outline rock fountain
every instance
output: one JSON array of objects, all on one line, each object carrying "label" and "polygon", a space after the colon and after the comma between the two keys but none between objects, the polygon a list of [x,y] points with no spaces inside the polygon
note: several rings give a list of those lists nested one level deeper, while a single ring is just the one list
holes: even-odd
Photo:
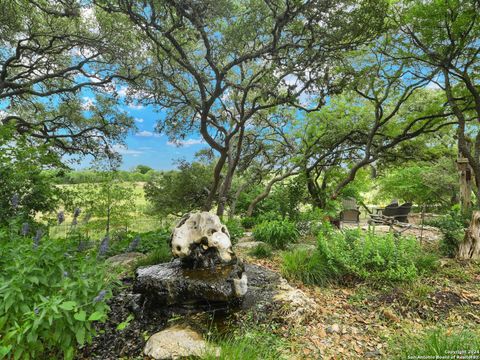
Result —
[{"label": "rock fountain", "polygon": [[[275,272],[259,265],[243,263],[233,251],[228,230],[218,217],[207,212],[185,214],[173,230],[170,245],[174,259],[169,262],[136,269],[134,280],[129,277],[122,279],[127,286],[110,301],[111,311],[108,323],[98,324],[100,332],[92,345],[83,349],[84,358],[108,360],[126,357],[138,357],[140,352],[152,359],[175,359],[192,356],[201,356],[206,352],[217,354],[218,350],[204,341],[202,334],[210,330],[213,321],[226,332],[235,323],[230,320],[253,314],[257,322],[283,321],[290,323],[301,323],[317,311],[315,302],[299,290],[292,287]],[[130,322],[125,330],[118,331],[119,322]],[[147,332],[150,336],[146,342],[144,336]],[[183,315],[172,321],[177,314]],[[134,319],[129,320],[133,311]],[[123,263],[123,257],[117,261]]]},{"label": "rock fountain", "polygon": [[134,292],[141,294],[145,302],[152,306],[176,305],[197,307],[203,305],[213,306],[217,304],[238,303],[243,298],[247,291],[247,276],[244,265],[234,254],[228,230],[220,221],[218,216],[205,212],[186,214],[179,222],[173,231],[170,244],[174,261],[137,269],[134,287]]}]

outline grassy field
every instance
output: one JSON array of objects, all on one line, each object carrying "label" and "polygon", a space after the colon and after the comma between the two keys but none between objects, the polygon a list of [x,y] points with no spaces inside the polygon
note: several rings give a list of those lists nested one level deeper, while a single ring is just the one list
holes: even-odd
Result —
[{"label": "grassy field", "polygon": [[[145,197],[144,186],[145,182],[137,182],[133,184],[133,190],[134,210],[123,216],[121,221],[113,221],[111,225],[112,231],[120,230],[122,231],[147,232],[171,226],[174,219],[167,217],[163,217],[149,214],[149,204]],[[81,215],[78,225],[72,226],[73,214],[60,207],[59,211],[65,211],[65,220],[61,225],[55,224],[49,226],[49,235],[56,238],[64,238],[71,232],[75,230],[87,235],[89,237],[100,239],[105,233],[104,229],[105,218],[95,217],[90,218],[89,223],[83,223]],[[69,189],[81,190],[84,184],[71,184],[66,185],[59,185],[65,189]],[[51,220],[55,218],[55,214],[50,214],[41,218],[45,221]],[[132,185],[131,183],[125,183],[125,186]]]}]

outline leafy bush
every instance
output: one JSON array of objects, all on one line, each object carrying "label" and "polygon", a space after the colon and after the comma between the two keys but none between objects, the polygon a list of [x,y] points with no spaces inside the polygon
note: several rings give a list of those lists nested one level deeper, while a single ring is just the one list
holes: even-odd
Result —
[{"label": "leafy bush", "polygon": [[171,260],[172,259],[172,255],[171,251],[169,247],[159,247],[159,248],[152,251],[153,252],[148,253],[146,257],[142,259],[139,259],[135,264],[135,269],[140,267],[158,264],[167,262]]},{"label": "leafy bush", "polygon": [[320,234],[318,240],[318,254],[328,277],[339,279],[346,276],[352,276],[365,280],[398,281],[412,281],[422,273],[432,271],[437,265],[437,257],[433,254],[427,254],[422,248],[416,239],[407,237],[396,239],[392,234],[376,235],[371,233],[363,234],[359,229],[343,233],[337,232],[331,232],[327,234]]},{"label": "leafy bush", "polygon": [[235,244],[244,234],[244,228],[243,228],[240,220],[236,219],[228,219],[228,220],[224,222],[229,232],[231,239],[232,243]]},{"label": "leafy bush", "polygon": [[250,229],[254,227],[256,223],[256,219],[253,217],[243,217],[241,220],[241,222],[242,226],[246,229]]},{"label": "leafy bush", "polygon": [[298,249],[291,252],[285,252],[282,256],[281,271],[283,276],[290,280],[299,280],[306,284],[322,284],[327,280],[327,275],[324,270],[325,269],[323,261],[318,252],[310,253],[312,252],[305,249]]},{"label": "leafy bush", "polygon": [[272,221],[265,221],[255,226],[253,230],[253,236],[258,240],[270,244],[273,248],[278,249],[284,249],[288,244],[296,241],[299,236],[299,233],[297,229],[295,224],[287,220],[274,220]]},{"label": "leafy bush", "polygon": [[442,234],[442,240],[440,244],[440,248],[443,254],[450,257],[455,257],[459,244],[463,239],[465,232],[464,230],[468,225],[472,214],[462,214],[458,208],[454,207],[448,214],[437,219],[433,219],[428,222],[429,225],[439,228]]},{"label": "leafy bush", "polygon": [[249,255],[259,258],[268,258],[272,256],[272,249],[270,245],[266,244],[260,244],[250,250]]},{"label": "leafy bush", "polygon": [[417,338],[408,337],[400,341],[400,347],[397,351],[396,358],[400,359],[429,357],[434,358],[456,358],[456,356],[467,358],[471,357],[475,358],[478,354],[480,347],[480,334],[465,330],[461,332],[451,333],[438,328],[427,333],[419,339]]},{"label": "leafy bush", "polygon": [[63,356],[67,359],[73,358],[76,347],[90,341],[94,333],[92,322],[105,319],[108,309],[105,300],[110,297],[109,280],[104,264],[98,262],[96,256],[87,256],[83,253],[76,251],[76,244],[66,241],[55,241],[48,238],[42,238],[33,245],[31,238],[17,236],[12,239],[7,230],[0,229],[0,332],[2,336],[0,348],[0,357],[4,356],[14,359],[58,358]]},{"label": "leafy bush", "polygon": [[[155,252],[167,250],[170,252],[168,243],[170,238],[170,229],[160,229],[160,230],[141,233],[129,232],[125,232],[117,236],[113,236],[107,256],[112,256],[129,251],[140,252],[146,254],[151,252]],[[134,239],[138,237],[138,245],[132,249],[130,246],[134,240]]]}]

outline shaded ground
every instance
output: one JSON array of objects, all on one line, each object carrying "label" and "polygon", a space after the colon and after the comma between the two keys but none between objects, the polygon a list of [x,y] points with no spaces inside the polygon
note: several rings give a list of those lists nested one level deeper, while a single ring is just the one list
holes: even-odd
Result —
[{"label": "shaded ground", "polygon": [[[298,328],[298,336],[293,340],[295,345],[290,358],[305,359],[351,359],[368,358],[391,359],[392,353],[399,337],[422,332],[438,325],[452,330],[478,329],[480,325],[480,264],[462,264],[452,260],[444,260],[439,272],[425,283],[425,279],[409,285],[378,288],[364,284],[358,284],[350,286],[329,286],[325,287],[307,286],[298,283],[294,284],[316,301],[320,309],[318,314]],[[278,260],[261,260],[260,263],[278,271]]]}]

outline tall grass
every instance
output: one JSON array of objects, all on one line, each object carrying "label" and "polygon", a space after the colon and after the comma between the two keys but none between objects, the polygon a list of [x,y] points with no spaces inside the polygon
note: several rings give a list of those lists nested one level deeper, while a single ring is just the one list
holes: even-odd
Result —
[{"label": "tall grass", "polygon": [[[286,348],[286,342],[279,337],[266,331],[250,329],[237,336],[231,336],[222,339],[218,339],[210,344],[211,348],[206,355],[201,358],[205,360],[274,360],[287,359],[282,353]],[[215,346],[220,347],[220,355],[215,350]]]},{"label": "tall grass", "polygon": [[429,358],[464,359],[477,359],[480,355],[480,333],[464,330],[460,332],[452,332],[437,328],[428,332],[423,336],[417,339],[409,337],[400,340],[400,348],[395,349],[395,358],[399,360],[402,359],[417,359],[429,357]]},{"label": "tall grass", "polygon": [[270,221],[265,221],[255,226],[253,230],[253,235],[256,240],[262,241],[269,244],[276,249],[284,249],[288,244],[296,242],[299,236],[299,232],[298,231],[295,224],[287,220],[272,220]]}]

